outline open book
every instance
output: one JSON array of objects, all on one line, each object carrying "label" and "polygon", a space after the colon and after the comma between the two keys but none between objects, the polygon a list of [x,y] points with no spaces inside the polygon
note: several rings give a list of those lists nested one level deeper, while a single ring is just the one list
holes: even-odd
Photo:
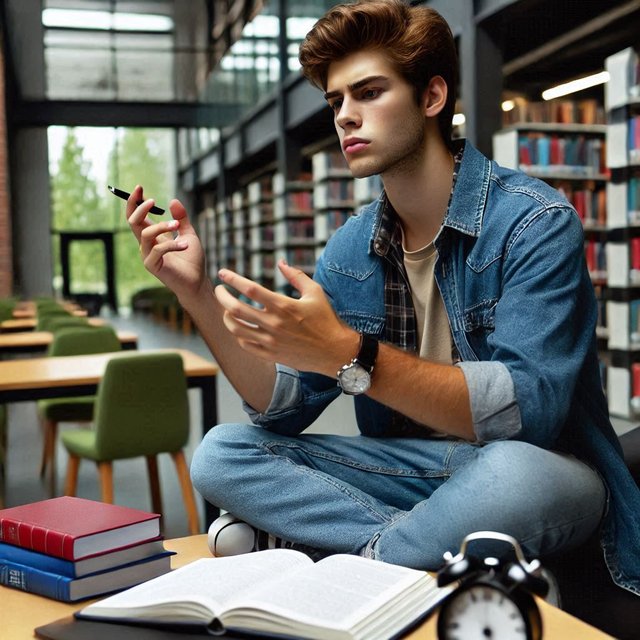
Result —
[{"label": "open book", "polygon": [[210,633],[222,634],[226,629],[301,638],[374,640],[394,637],[413,624],[440,602],[451,590],[438,588],[435,579],[425,572],[349,555],[332,555],[316,563],[300,552],[286,549],[276,549],[231,557],[201,559],[165,575],[90,605],[76,613],[78,617],[127,622],[205,625]]}]

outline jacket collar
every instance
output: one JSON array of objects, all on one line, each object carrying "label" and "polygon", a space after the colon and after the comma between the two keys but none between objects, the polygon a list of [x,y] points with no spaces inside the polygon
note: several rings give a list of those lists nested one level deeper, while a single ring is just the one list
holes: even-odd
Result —
[{"label": "jacket collar", "polygon": [[[448,209],[442,225],[449,227],[476,238],[480,233],[487,196],[491,171],[491,162],[468,141],[463,140],[459,143],[464,145],[464,151],[455,186]],[[374,211],[370,240],[370,251],[382,256],[387,255],[389,244],[395,234],[394,230],[395,220],[391,223],[388,209],[390,206],[384,190],[370,206]]]}]

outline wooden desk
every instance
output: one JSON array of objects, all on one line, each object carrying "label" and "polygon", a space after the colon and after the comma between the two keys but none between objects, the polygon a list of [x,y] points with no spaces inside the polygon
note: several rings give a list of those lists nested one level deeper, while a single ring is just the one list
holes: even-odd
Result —
[{"label": "wooden desk", "polygon": [[[95,394],[109,359],[130,355],[125,352],[86,355],[32,358],[0,361],[0,404],[24,401],[33,401],[46,398],[69,397]],[[178,353],[182,356],[188,387],[200,389],[202,416],[202,435],[217,424],[216,376],[219,370],[217,365],[190,351],[179,349],[164,349],[155,351]],[[205,501],[205,525],[209,523],[216,517],[218,510]]]},{"label": "wooden desk", "polygon": [[[88,601],[72,604],[66,604],[5,587],[0,587],[0,607],[2,622],[2,638],[6,640],[19,640],[34,637],[33,629],[71,615],[88,604]],[[566,640],[570,639],[589,640],[605,640],[612,637],[542,601],[539,602],[543,618],[544,640]],[[200,558],[209,556],[205,534],[201,535],[165,541],[165,548],[179,552],[172,559],[172,567],[176,568]],[[406,640],[435,640],[437,615],[432,615],[417,629],[406,636]],[[116,630],[113,637],[117,637]]]},{"label": "wooden desk", "polygon": [[[18,319],[36,318],[38,313],[38,309],[36,304],[32,302],[24,302],[16,305],[12,312],[13,318]],[[69,314],[80,317],[85,317],[89,314],[86,310],[74,303],[68,303],[61,305],[61,308],[66,310]]]},{"label": "wooden desk", "polygon": [[[34,318],[23,318],[19,319],[13,319],[0,322],[0,333],[20,331],[27,331],[36,329],[37,325],[37,320]],[[88,323],[93,326],[103,326],[107,323],[104,319],[96,317],[87,318]]]},{"label": "wooden desk", "polygon": [[[19,332],[0,333],[0,355],[8,353],[30,353],[46,351],[53,339],[53,333],[46,331],[21,331]],[[137,349],[138,334],[128,331],[118,331],[117,334],[123,349],[126,350]]]}]

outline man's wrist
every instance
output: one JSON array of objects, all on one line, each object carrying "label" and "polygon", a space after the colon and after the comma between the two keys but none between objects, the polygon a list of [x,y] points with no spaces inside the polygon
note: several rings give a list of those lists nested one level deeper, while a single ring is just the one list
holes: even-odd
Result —
[{"label": "man's wrist", "polygon": [[359,339],[359,345],[357,353],[337,371],[337,381],[344,393],[351,395],[359,395],[369,390],[377,358],[379,346],[379,342],[376,336],[362,332],[361,331]]}]

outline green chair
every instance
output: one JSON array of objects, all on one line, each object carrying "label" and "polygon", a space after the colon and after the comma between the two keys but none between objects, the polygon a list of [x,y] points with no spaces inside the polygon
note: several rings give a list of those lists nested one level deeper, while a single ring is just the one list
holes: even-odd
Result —
[{"label": "green chair", "polygon": [[37,330],[42,331],[49,331],[54,333],[63,328],[78,327],[85,327],[89,326],[88,319],[81,317],[76,317],[69,315],[48,315],[42,318],[38,318]]},{"label": "green chair", "polygon": [[169,452],[175,464],[181,488],[191,534],[199,533],[198,515],[188,469],[183,450],[189,439],[189,406],[186,380],[181,357],[174,353],[139,354],[120,356],[109,361],[97,392],[94,429],[66,431],[61,434],[61,439],[69,454],[65,493],[72,496],[76,494],[79,467],[82,457],[96,461],[100,478],[102,501],[112,503],[114,499],[112,461],[145,456],[150,483],[152,507],[155,512],[163,513],[156,455]]},{"label": "green chair", "polygon": [[13,316],[13,312],[15,305],[13,301],[6,299],[2,299],[4,300],[0,300],[0,322],[6,320],[10,320]]},{"label": "green chair", "polygon": [[73,316],[66,310],[59,308],[51,308],[53,309],[39,310],[37,312],[37,321],[36,330],[46,330],[46,323],[58,318],[73,318]]},{"label": "green chair", "polygon": [[[37,402],[38,413],[42,422],[44,431],[44,442],[39,476],[43,477],[49,465],[51,491],[55,492],[55,449],[59,422],[89,422],[93,421],[95,395],[78,397],[45,399]],[[110,326],[92,327],[85,322],[82,326],[63,327],[56,331],[48,351],[49,356],[66,356],[121,351],[121,344],[114,329]]]}]

